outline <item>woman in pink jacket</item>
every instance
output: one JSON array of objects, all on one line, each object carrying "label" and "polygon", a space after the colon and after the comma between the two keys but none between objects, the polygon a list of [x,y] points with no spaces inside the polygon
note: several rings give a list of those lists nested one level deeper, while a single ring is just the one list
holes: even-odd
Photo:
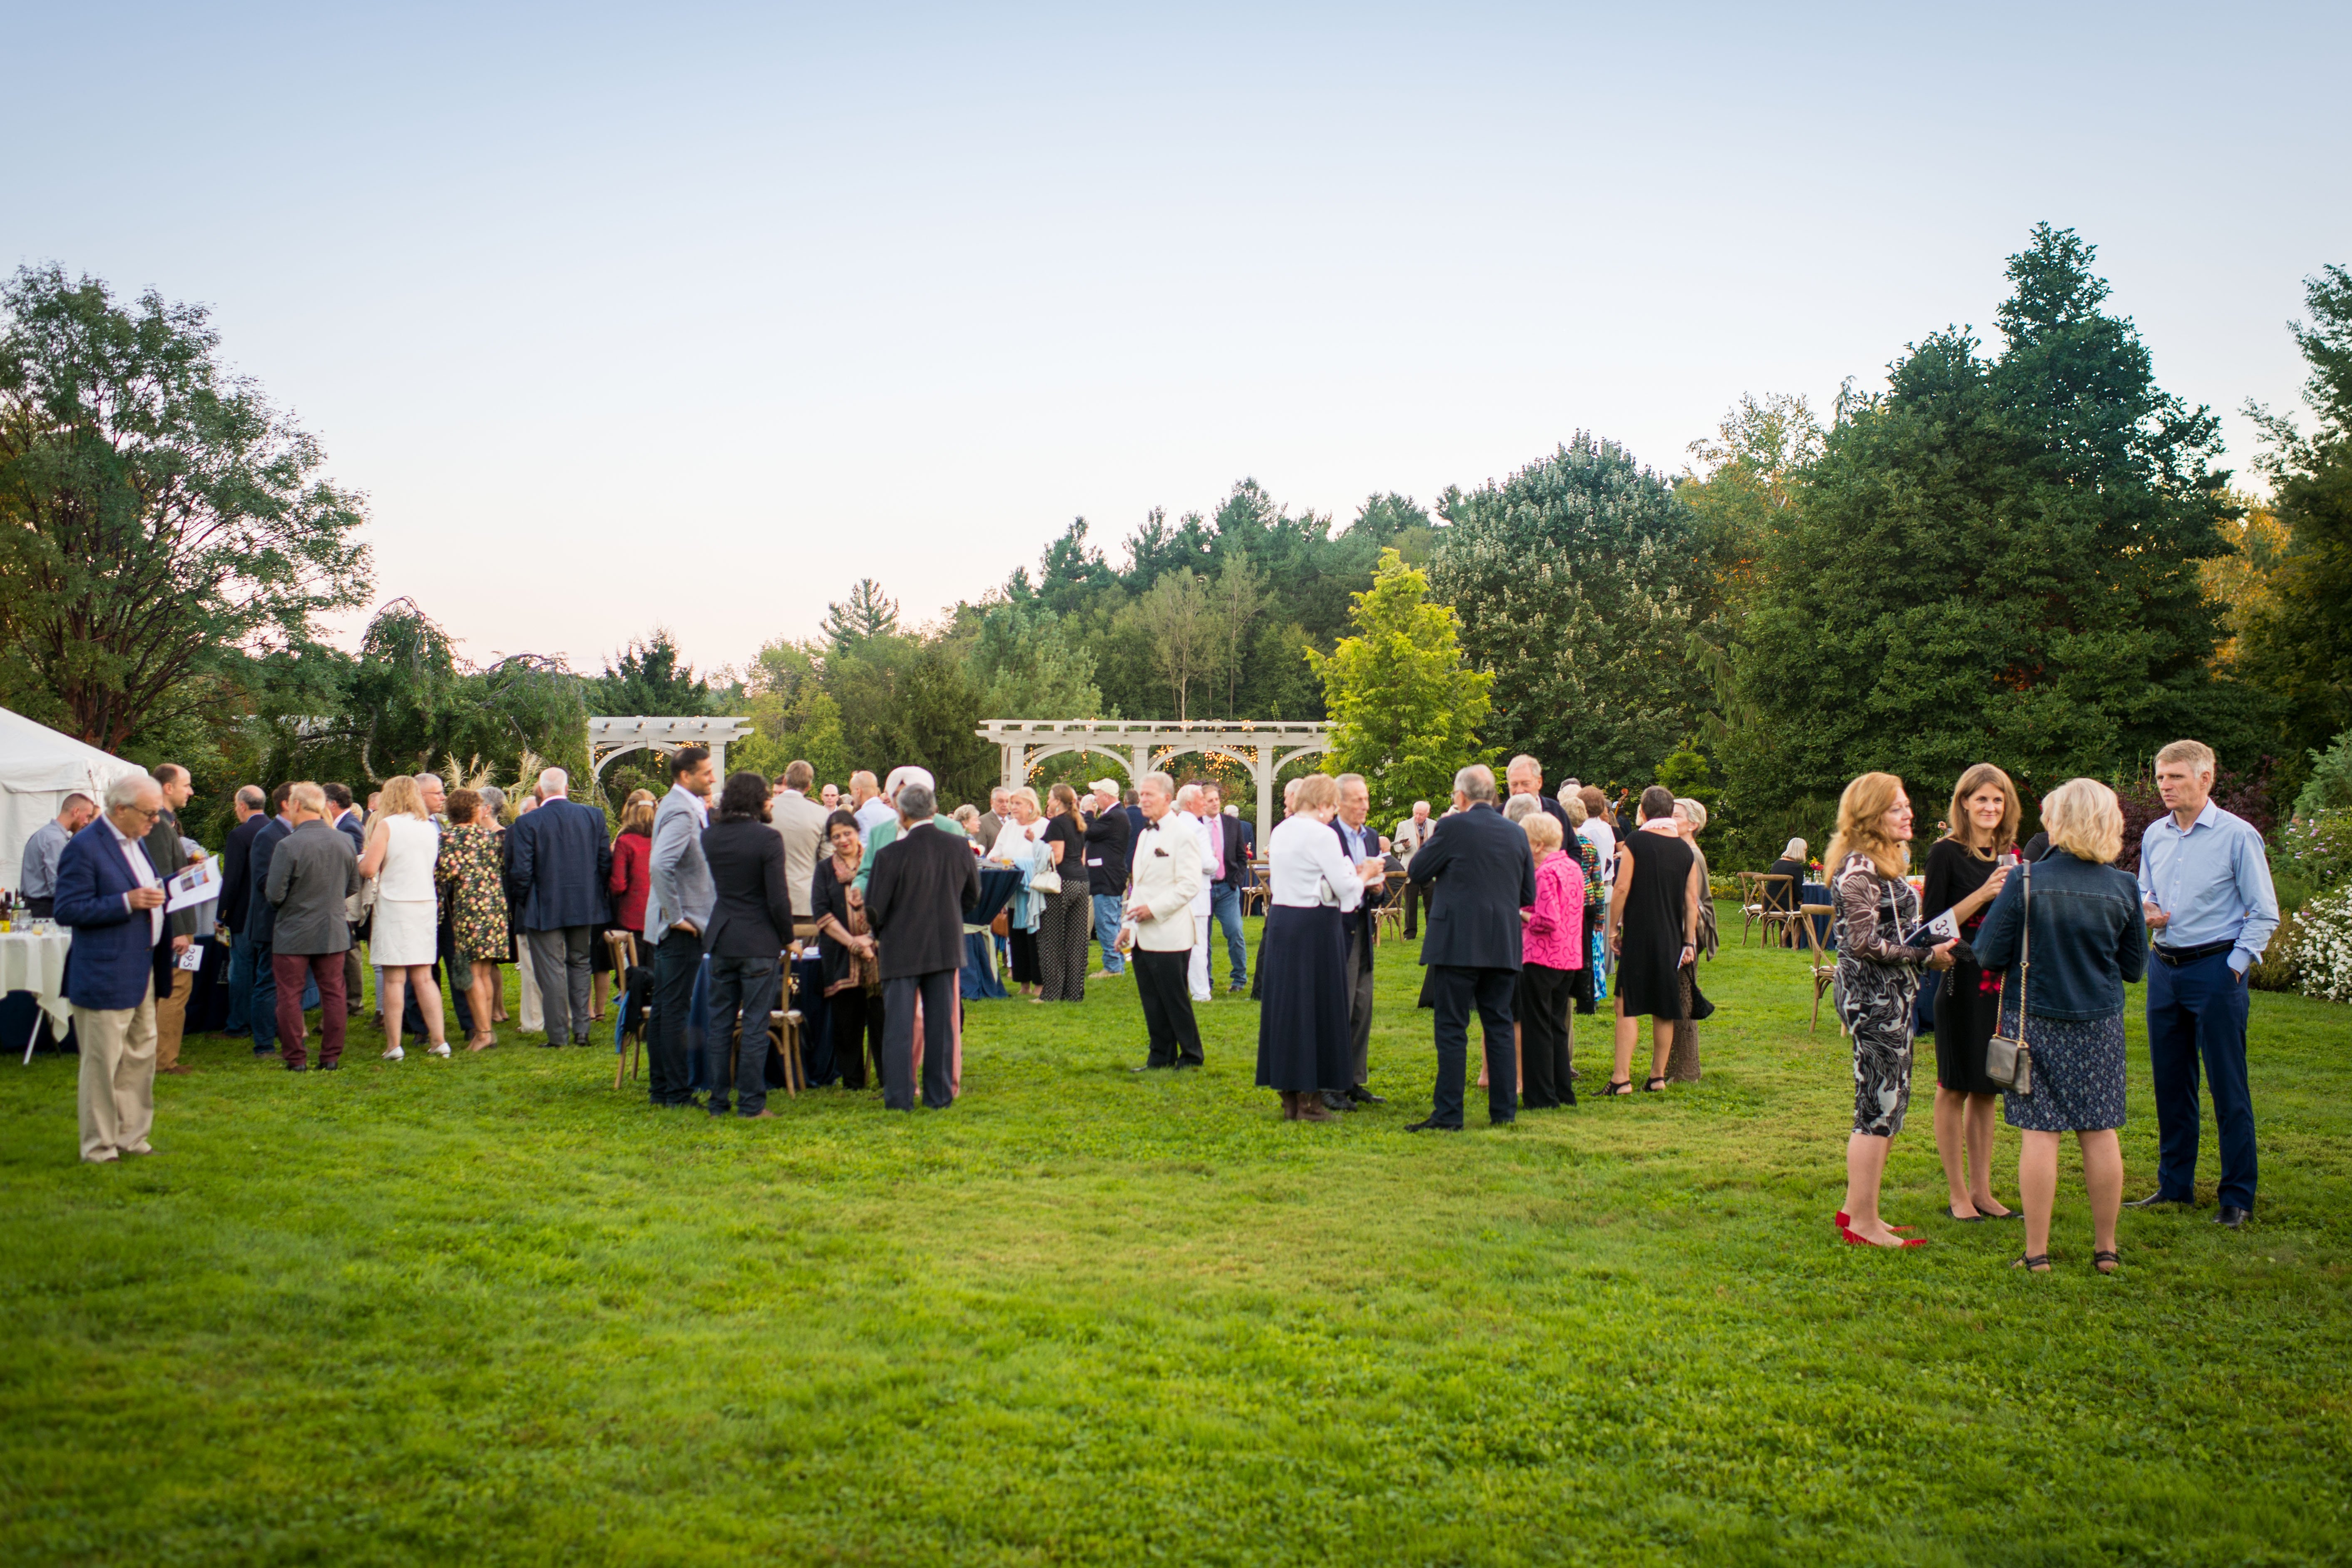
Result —
[{"label": "woman in pink jacket", "polygon": [[1515,1010],[1521,1024],[1523,1102],[1528,1108],[1573,1106],[1577,1101],[1570,1077],[1572,1044],[1571,1005],[1574,973],[1585,965],[1585,889],[1580,856],[1562,853],[1562,834],[1557,819],[1538,810],[1522,821],[1537,867],[1535,904],[1523,910],[1523,964],[1517,987]]}]

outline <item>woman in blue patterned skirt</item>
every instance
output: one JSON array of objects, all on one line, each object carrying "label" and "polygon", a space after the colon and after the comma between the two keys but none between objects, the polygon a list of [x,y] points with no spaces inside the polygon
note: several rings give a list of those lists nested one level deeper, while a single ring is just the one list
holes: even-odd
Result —
[{"label": "woman in blue patterned skirt", "polygon": [[2022,1133],[2019,1180],[2027,1235],[2021,1267],[2045,1273],[2060,1143],[2065,1132],[2077,1134],[2093,1214],[2095,1268],[2110,1274],[2120,1265],[2116,1237],[2124,1172],[2117,1132],[2126,1116],[2125,986],[2142,976],[2147,953],[2145,918],[2135,879],[2112,865],[2123,844],[2124,820],[2115,792],[2096,781],[2077,777],[2050,794],[2041,806],[2051,851],[2002,888],[1973,946],[1985,971],[2007,970],[2002,984],[2003,1032],[2022,1030],[2031,1068],[2031,1093],[2005,1093],[2005,1120]]}]

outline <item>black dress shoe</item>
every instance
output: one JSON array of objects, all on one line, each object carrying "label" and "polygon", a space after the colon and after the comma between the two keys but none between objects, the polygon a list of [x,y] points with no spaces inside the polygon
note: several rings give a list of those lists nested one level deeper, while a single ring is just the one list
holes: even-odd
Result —
[{"label": "black dress shoe", "polygon": [[316,1070],[324,1071],[331,1071],[340,1070],[341,1065],[340,1059],[332,1061],[322,1061],[317,1064]]},{"label": "black dress shoe", "polygon": [[308,1063],[289,1063],[285,1070],[299,1073],[310,1070]]},{"label": "black dress shoe", "polygon": [[2124,1206],[2135,1209],[2148,1209],[2161,1206],[2175,1205],[2194,1209],[2200,1206],[2193,1197],[2174,1196],[2158,1192],[2140,1199],[2128,1201]]},{"label": "black dress shoe", "polygon": [[2214,1218],[2214,1223],[2233,1230],[2241,1229],[2251,1221],[2251,1210],[2242,1206],[2225,1205],[2220,1207]]},{"label": "black dress shoe", "polygon": [[1327,1109],[1335,1111],[1352,1112],[1356,1108],[1355,1103],[1346,1091],[1328,1090],[1320,1091],[1322,1102]]},{"label": "black dress shoe", "polygon": [[1349,1097],[1358,1104],[1387,1104],[1387,1099],[1373,1093],[1364,1085],[1355,1085],[1348,1091]]},{"label": "black dress shoe", "polygon": [[1409,1132],[1418,1132],[1427,1131],[1464,1131],[1460,1124],[1444,1124],[1437,1121],[1433,1118],[1409,1124],[1403,1129]]},{"label": "black dress shoe", "polygon": [[1129,1069],[1132,1074],[1141,1074],[1152,1071],[1171,1069],[1176,1064],[1146,1062],[1148,1063]]},{"label": "black dress shoe", "polygon": [[590,1047],[593,1043],[590,1037],[583,1036],[574,1038],[572,1042],[572,1046],[579,1047]]},{"label": "black dress shoe", "polygon": [[562,1048],[563,1042],[561,1038],[550,1037],[541,1042],[541,1048]]}]

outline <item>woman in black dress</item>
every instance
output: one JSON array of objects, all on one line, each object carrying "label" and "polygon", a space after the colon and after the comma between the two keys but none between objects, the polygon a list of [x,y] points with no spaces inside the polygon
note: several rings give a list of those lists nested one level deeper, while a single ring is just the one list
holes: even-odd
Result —
[{"label": "woman in black dress", "polygon": [[[835,1060],[845,1089],[880,1088],[884,1012],[875,942],[866,924],[862,898],[853,886],[863,858],[860,827],[854,815],[836,809],[826,821],[833,855],[815,863],[809,896],[811,917],[818,927],[823,981]],[[869,1081],[868,1060],[874,1068]]]},{"label": "woman in black dress", "polygon": [[1695,852],[1682,837],[1675,819],[1675,798],[1666,787],[1654,784],[1643,791],[1639,803],[1641,827],[1620,843],[1610,925],[1616,961],[1614,985],[1616,1008],[1614,1074],[1603,1092],[1612,1096],[1632,1093],[1630,1068],[1642,1016],[1652,1017],[1654,1028],[1652,1071],[1642,1088],[1646,1093],[1663,1089],[1676,1023],[1686,1015],[1680,971],[1696,956],[1693,938],[1699,926],[1699,903],[1705,893]]},{"label": "woman in black dress", "polygon": [[1084,861],[1084,828],[1074,787],[1065,784],[1054,785],[1049,795],[1051,816],[1042,839],[1063,884],[1059,892],[1046,895],[1037,938],[1037,952],[1043,987],[1036,1000],[1078,1002],[1084,999],[1087,943],[1092,925],[1089,881]]},{"label": "woman in black dress", "polygon": [[1934,1009],[1937,1074],[1934,1121],[1937,1147],[1948,1180],[1949,1217],[1962,1221],[2016,1218],[2018,1214],[1992,1198],[1989,1174],[1995,1134],[1994,1110],[2000,1089],[1984,1075],[1988,1042],[1996,1030],[2000,980],[1980,968],[1969,947],[2008,878],[2021,809],[2010,776],[1994,764],[1979,763],[1969,768],[1958,782],[1947,816],[1948,833],[1927,852],[1921,911],[1924,921],[1952,911],[1964,945],[1954,952],[1955,964],[1942,977]]},{"label": "woman in black dress", "polygon": [[1347,976],[1348,943],[1342,914],[1360,907],[1368,879],[1379,879],[1380,862],[1353,865],[1330,826],[1339,803],[1337,781],[1318,773],[1300,781],[1291,814],[1276,826],[1268,841],[1268,908],[1258,968],[1263,976],[1255,1083],[1278,1093],[1284,1120],[1320,1122],[1335,1120],[1324,1102],[1324,1091],[1346,1092],[1354,1079]]}]

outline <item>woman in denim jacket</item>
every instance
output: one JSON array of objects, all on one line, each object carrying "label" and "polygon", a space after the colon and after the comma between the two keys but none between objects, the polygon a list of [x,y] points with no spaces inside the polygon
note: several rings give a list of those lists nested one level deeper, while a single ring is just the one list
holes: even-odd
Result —
[{"label": "woman in denim jacket", "polygon": [[[2039,1273],[2050,1268],[2047,1248],[2062,1133],[2077,1133],[2093,1213],[2095,1268],[2110,1274],[2120,1265],[2115,1241],[2124,1174],[2117,1132],[2126,1117],[2125,986],[2143,974],[2147,952],[2145,919],[2135,879],[2112,865],[2122,846],[2124,820],[2114,791],[2093,780],[2076,777],[2046,796],[2041,813],[2052,844],[2048,856],[2003,887],[1972,946],[1986,971],[2006,970],[2002,997],[2003,1031],[2023,1029],[2032,1064],[2032,1093],[2005,1093],[2005,1120],[2022,1133],[2019,1182],[2027,1234],[2021,1266]],[[2030,997],[2019,963],[2028,886],[2032,892]]]}]

